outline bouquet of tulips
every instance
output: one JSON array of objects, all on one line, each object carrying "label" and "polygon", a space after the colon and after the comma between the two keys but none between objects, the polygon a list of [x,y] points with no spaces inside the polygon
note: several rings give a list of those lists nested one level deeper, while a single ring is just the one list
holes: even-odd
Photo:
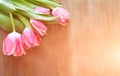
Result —
[{"label": "bouquet of tulips", "polygon": [[39,46],[41,42],[41,36],[44,36],[46,34],[47,30],[47,24],[55,24],[66,25],[66,24],[69,20],[70,16],[69,12],[63,8],[63,7],[58,1],[52,0],[0,0],[0,28],[9,33],[3,41],[3,48],[2,50],[4,55],[22,56],[24,54],[25,56],[26,52],[26,49],[33,48],[31,47]]}]

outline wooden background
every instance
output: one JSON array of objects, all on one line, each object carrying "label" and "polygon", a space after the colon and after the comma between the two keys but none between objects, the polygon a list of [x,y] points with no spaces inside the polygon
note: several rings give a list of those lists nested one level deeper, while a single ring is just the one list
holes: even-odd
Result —
[{"label": "wooden background", "polygon": [[[42,45],[39,47],[33,48],[29,50],[27,50],[27,55],[21,57],[5,56],[2,55],[2,51],[0,51],[0,76],[120,76],[120,0],[59,0],[71,14],[71,20],[69,24],[65,27],[63,27],[59,25],[49,25],[48,27],[48,31],[46,36],[42,37]],[[0,30],[0,48],[2,48],[2,40],[5,38],[6,34],[4,31]]]}]

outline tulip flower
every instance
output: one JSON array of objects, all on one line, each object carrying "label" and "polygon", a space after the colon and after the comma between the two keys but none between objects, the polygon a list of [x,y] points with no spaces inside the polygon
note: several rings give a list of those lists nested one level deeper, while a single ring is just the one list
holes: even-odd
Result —
[{"label": "tulip flower", "polygon": [[38,46],[40,42],[36,42],[38,41],[37,37],[31,27],[28,20],[27,19],[27,18],[21,15],[17,14],[18,18],[24,23],[25,27],[24,31],[23,29],[22,38],[22,42],[26,50],[27,49],[28,49],[35,46]]},{"label": "tulip flower", "polygon": [[22,44],[21,37],[21,35],[20,34],[16,32],[12,32],[11,34],[10,32],[4,40],[3,43],[3,50],[2,50],[4,55],[9,55],[13,54],[15,56],[21,56],[22,54],[26,54],[26,53]]},{"label": "tulip flower", "polygon": [[33,47],[38,43],[36,43],[36,39],[37,39],[35,34],[32,29],[26,27],[23,32],[22,35],[22,41],[25,48],[26,49]]},{"label": "tulip flower", "polygon": [[60,16],[57,18],[57,22],[62,25],[67,25],[65,24],[69,21],[70,15],[70,13],[66,10],[65,9],[60,7],[57,7],[53,9],[52,14],[54,16]]},{"label": "tulip flower", "polygon": [[38,32],[38,34],[42,36],[46,34],[47,28],[43,22],[39,20],[32,19],[31,18],[30,23],[34,30]]},{"label": "tulip flower", "polygon": [[[47,31],[47,26],[44,24],[55,24],[57,22],[62,25],[64,25],[69,21],[70,15],[68,11],[64,9],[60,3],[55,1],[56,0],[29,0],[31,1],[23,0],[0,0],[0,25],[1,23],[0,28],[1,28],[9,33],[6,37],[3,42],[3,48],[2,50],[4,55],[23,56],[21,55],[26,54],[26,51],[24,50],[37,46],[39,46],[41,42],[41,38],[40,37],[45,35]],[[8,15],[9,13],[9,17]],[[23,34],[20,34],[21,33]]]},{"label": "tulip flower", "polygon": [[[31,19],[30,22],[32,26],[35,30],[36,31],[40,34],[39,35],[43,36],[46,32],[47,30],[47,28],[43,22],[39,20]],[[50,14],[50,10],[46,8],[42,7],[35,7],[34,11],[35,10],[37,12],[45,14]]]},{"label": "tulip flower", "polygon": [[50,9],[42,7],[35,7],[34,10],[39,13],[46,14],[50,14]]}]

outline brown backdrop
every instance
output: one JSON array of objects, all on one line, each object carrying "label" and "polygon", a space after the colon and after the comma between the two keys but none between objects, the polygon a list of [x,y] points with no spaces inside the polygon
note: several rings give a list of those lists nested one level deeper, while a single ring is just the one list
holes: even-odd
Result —
[{"label": "brown backdrop", "polygon": [[[42,37],[42,45],[39,47],[33,48],[29,50],[27,50],[27,55],[21,57],[5,56],[2,55],[2,51],[0,51],[0,76],[120,76],[120,0],[59,0],[71,14],[71,19],[70,24],[69,24],[65,27],[63,27],[59,25],[48,25],[48,31],[46,35],[47,36]],[[6,34],[4,31],[0,30],[0,48],[2,48],[2,41],[4,38]]]}]

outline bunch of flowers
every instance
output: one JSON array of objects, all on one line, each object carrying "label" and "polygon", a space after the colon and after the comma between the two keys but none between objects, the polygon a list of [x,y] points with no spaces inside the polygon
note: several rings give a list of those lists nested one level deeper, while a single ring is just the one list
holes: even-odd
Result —
[{"label": "bunch of flowers", "polygon": [[33,48],[31,47],[39,46],[41,42],[41,36],[44,36],[46,34],[47,30],[47,24],[57,24],[57,23],[62,25],[66,25],[66,24],[69,20],[70,15],[68,11],[64,9],[62,5],[58,2],[54,0],[0,0],[0,27],[7,32],[8,32],[8,34],[4,40],[3,43],[3,48],[2,50],[4,55],[22,56],[24,54],[25,56],[26,52],[26,49]]}]

